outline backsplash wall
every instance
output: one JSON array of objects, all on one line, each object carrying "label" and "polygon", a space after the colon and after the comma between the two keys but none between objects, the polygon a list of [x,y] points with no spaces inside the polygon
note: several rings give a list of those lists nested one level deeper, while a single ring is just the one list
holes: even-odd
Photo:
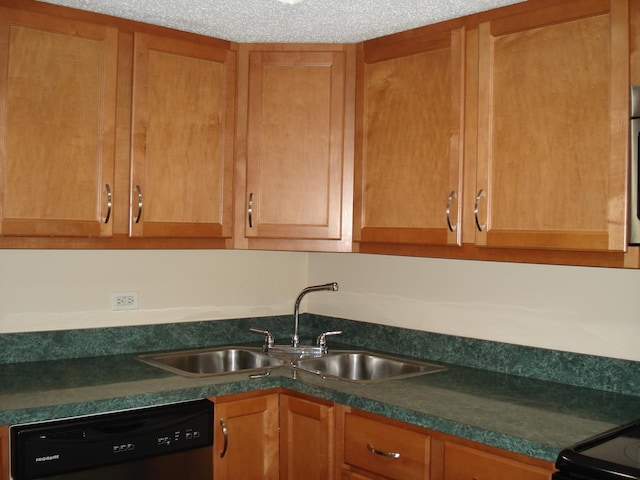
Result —
[{"label": "backsplash wall", "polygon": [[[340,283],[340,292],[307,295],[302,310],[328,316],[452,335],[631,360],[640,361],[640,271],[615,269],[499,263],[354,254],[197,250],[175,251],[118,251],[0,250],[0,333],[23,332],[166,323],[280,315],[290,315],[296,295],[306,285],[336,281]],[[110,293],[122,291],[139,291],[139,309],[132,311],[110,311]]]},{"label": "backsplash wall", "polygon": [[[306,285],[308,274],[306,253],[200,250],[170,250],[111,251],[0,250],[0,333],[56,330],[255,317],[276,315],[291,312],[296,293]],[[139,292],[139,310],[110,311],[111,292]]]},{"label": "backsplash wall", "polygon": [[606,268],[576,267],[384,256],[359,254],[336,255],[312,253],[309,260],[310,282],[336,281],[340,283],[340,295],[309,296],[309,310],[317,314],[445,334],[637,361],[640,361],[640,271]]}]

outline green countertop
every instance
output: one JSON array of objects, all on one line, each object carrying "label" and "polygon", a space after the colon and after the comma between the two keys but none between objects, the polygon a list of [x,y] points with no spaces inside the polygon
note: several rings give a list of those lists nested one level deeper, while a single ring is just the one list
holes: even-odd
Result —
[{"label": "green countertop", "polygon": [[190,399],[280,387],[308,394],[497,447],[552,461],[562,448],[640,416],[640,396],[618,393],[474,368],[447,364],[447,371],[410,378],[364,385],[323,378],[288,368],[278,368],[267,378],[249,379],[248,373],[199,378],[182,377],[137,361],[132,353],[90,357],[14,363],[0,365],[0,424],[14,424],[146,406]]}]

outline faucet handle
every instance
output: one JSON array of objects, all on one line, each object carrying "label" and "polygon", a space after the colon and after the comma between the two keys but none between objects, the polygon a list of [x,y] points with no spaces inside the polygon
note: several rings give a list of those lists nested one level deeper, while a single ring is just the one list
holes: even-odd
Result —
[{"label": "faucet handle", "polygon": [[248,331],[261,334],[265,336],[265,342],[263,348],[265,352],[267,351],[274,346],[275,343],[274,338],[272,335],[268,330],[251,327]]},{"label": "faucet handle", "polygon": [[327,344],[326,337],[329,336],[333,336],[340,335],[343,333],[340,329],[335,331],[330,331],[324,332],[320,335],[318,336],[317,341],[317,346],[321,348],[324,354],[327,350]]}]

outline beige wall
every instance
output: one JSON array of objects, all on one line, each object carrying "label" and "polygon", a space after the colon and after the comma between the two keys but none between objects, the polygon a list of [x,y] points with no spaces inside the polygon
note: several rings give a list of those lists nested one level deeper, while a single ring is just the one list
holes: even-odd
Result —
[{"label": "beige wall", "polygon": [[[249,251],[53,251],[0,250],[0,333],[189,321],[274,315],[290,312],[297,291],[305,286],[308,277],[306,253],[257,252]],[[110,311],[111,292],[139,291],[139,309],[134,311]]]},{"label": "beige wall", "polygon": [[[350,254],[337,254],[241,251],[53,251],[0,250],[0,333],[262,316],[291,313],[296,294],[307,285],[335,281],[340,283],[340,292],[309,294],[302,310],[357,320],[449,334],[628,359],[640,361],[640,271],[596,268],[531,265]],[[114,312],[110,310],[110,294],[117,291],[139,291],[139,310]]]},{"label": "beige wall", "polygon": [[613,269],[449,260],[350,254],[343,255],[311,254],[309,262],[310,282],[338,281],[341,294],[309,297],[309,309],[316,313],[369,322],[490,340],[640,361],[640,271]]}]

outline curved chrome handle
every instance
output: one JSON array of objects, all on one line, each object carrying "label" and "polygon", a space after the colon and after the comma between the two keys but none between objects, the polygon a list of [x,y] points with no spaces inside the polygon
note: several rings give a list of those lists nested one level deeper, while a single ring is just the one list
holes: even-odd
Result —
[{"label": "curved chrome handle", "polygon": [[248,218],[249,228],[253,228],[253,223],[252,219],[253,211],[253,193],[249,194],[248,208],[247,210],[248,214]]},{"label": "curved chrome handle", "polygon": [[138,185],[137,184],[135,188],[138,199],[138,204],[137,202],[138,210],[136,216],[134,220],[134,223],[139,223],[141,216],[143,208],[143,197],[140,186]]},{"label": "curved chrome handle", "polygon": [[109,222],[112,209],[112,195],[109,183],[105,184],[105,189],[107,200],[107,211],[104,220],[105,225]]},{"label": "curved chrome handle", "polygon": [[400,458],[400,453],[396,452],[387,452],[379,450],[378,450],[371,445],[367,443],[366,447],[369,452],[378,455],[389,458],[396,459]]},{"label": "curved chrome handle", "polygon": [[451,191],[448,198],[447,202],[446,213],[446,218],[448,227],[451,232],[455,232],[457,228],[457,225],[452,225],[451,220],[450,214],[452,201],[456,198],[456,193],[455,191]]},{"label": "curved chrome handle", "polygon": [[479,215],[478,215],[480,199],[485,196],[485,192],[481,189],[480,189],[475,199],[475,209],[474,207],[475,222],[478,230],[481,232],[485,229],[486,225],[487,224],[481,224],[479,220]]},{"label": "curved chrome handle", "polygon": [[223,448],[221,452],[220,453],[220,458],[222,458],[226,455],[228,446],[228,430],[225,423],[224,419],[220,418],[220,424],[222,428],[223,436]]}]

